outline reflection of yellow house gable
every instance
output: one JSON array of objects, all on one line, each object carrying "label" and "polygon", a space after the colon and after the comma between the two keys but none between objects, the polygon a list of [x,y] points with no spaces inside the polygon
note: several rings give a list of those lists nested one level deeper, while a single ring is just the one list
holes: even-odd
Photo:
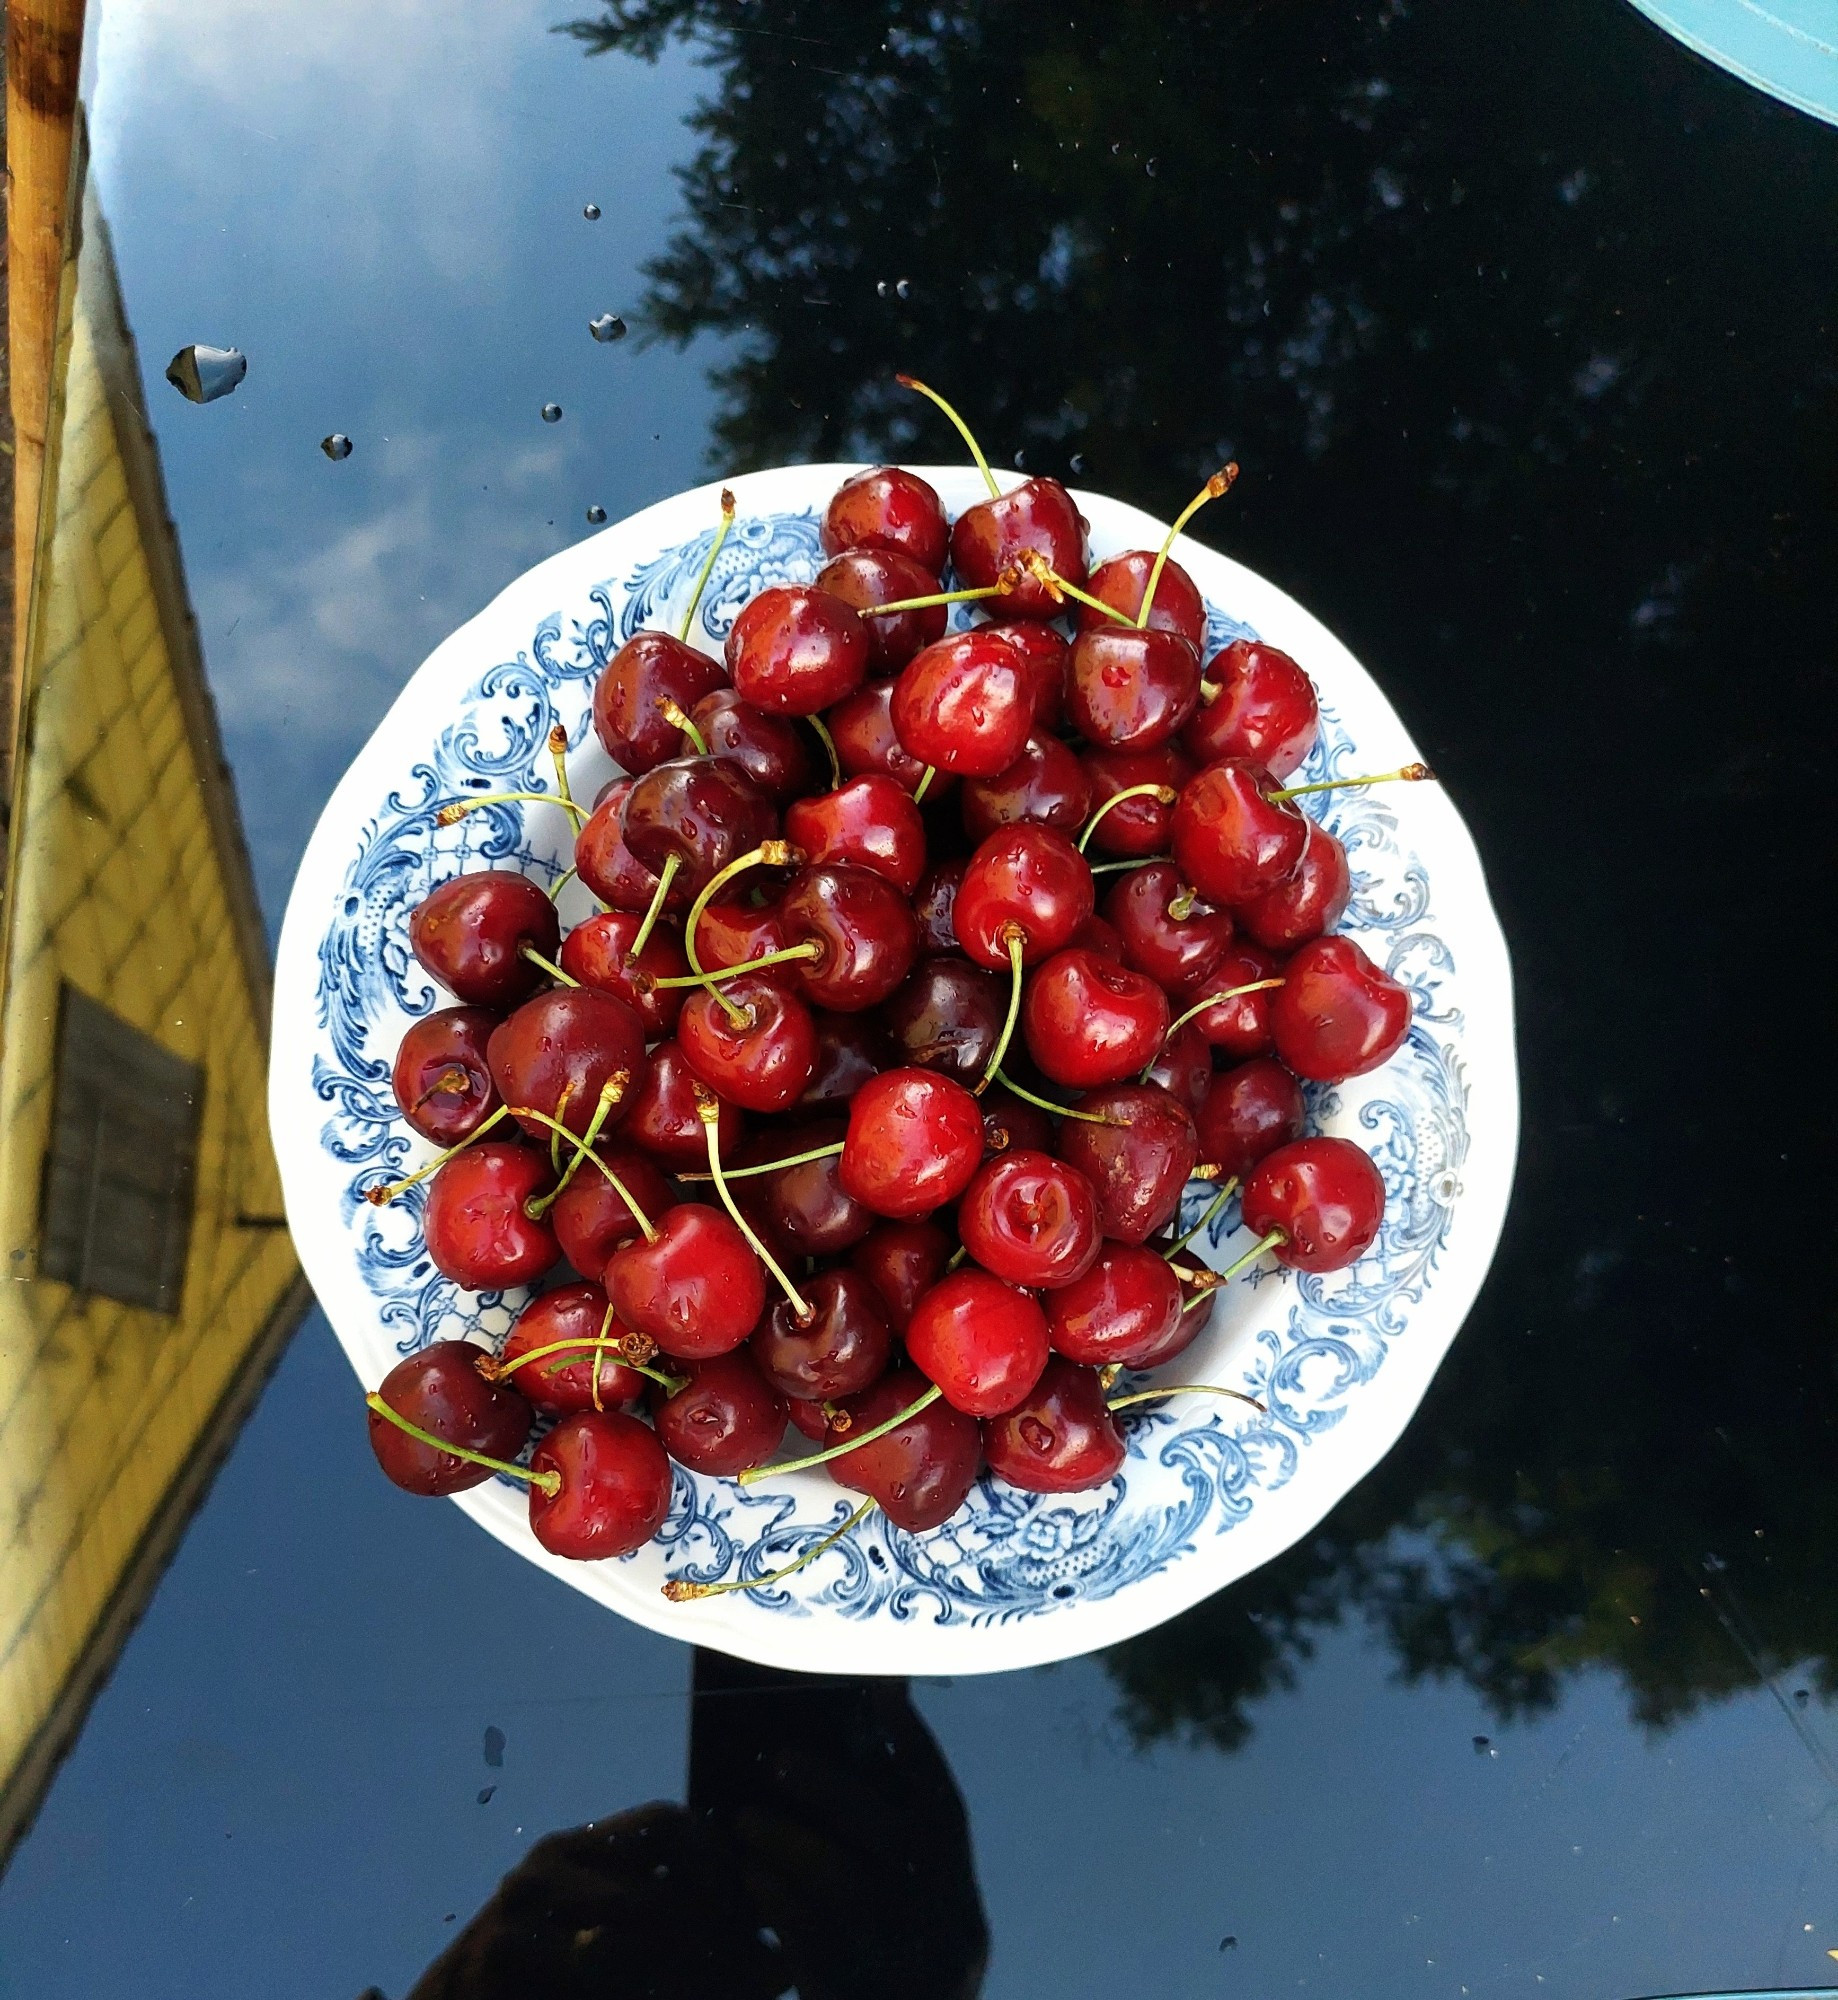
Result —
[{"label": "reflection of yellow house gable", "polygon": [[0,1069],[0,1714],[0,1853],[21,1828],[170,1547],[305,1298],[285,1229],[264,1115],[268,961],[104,229],[90,201],[77,263],[67,271],[56,363],[43,544],[34,577],[7,910],[7,964]]}]

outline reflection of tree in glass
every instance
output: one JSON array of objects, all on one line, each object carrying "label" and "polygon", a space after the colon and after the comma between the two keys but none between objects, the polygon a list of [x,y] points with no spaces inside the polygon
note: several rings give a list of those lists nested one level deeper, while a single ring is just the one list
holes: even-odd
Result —
[{"label": "reflection of tree in glass", "polygon": [[1779,717],[1808,709],[1834,635],[1818,562],[1834,525],[1819,476],[1835,381],[1817,331],[1837,307],[1838,154],[1828,133],[1680,55],[1627,10],[1243,4],[921,5],[915,0],[625,0],[570,30],[589,49],[655,55],[673,34],[694,39],[719,75],[684,188],[689,220],[650,273],[647,326],[671,339],[725,332],[739,356],[717,370],[724,466],[851,454],[956,455],[941,425],[890,383],[906,367],[950,389],[994,451],[1166,510],[1230,451],[1247,472],[1210,531],[1322,612],[1379,672],[1475,823],[1520,965],[1526,1134],[1514,1220],[1475,1319],[1402,1446],[1300,1550],[1112,1660],[1137,1727],[1237,1737],[1245,1703],[1349,1606],[1375,1617],[1410,1674],[1459,1672],[1504,1710],[1542,1704],[1577,1665],[1612,1662],[1652,1722],[1754,1678],[1749,1657],[1838,1662],[1838,1617],[1821,1566],[1835,1535],[1830,1335],[1791,1248],[1820,1242],[1803,1153],[1780,1136],[1807,1056],[1794,982],[1756,976],[1820,904],[1799,799],[1769,750]]}]

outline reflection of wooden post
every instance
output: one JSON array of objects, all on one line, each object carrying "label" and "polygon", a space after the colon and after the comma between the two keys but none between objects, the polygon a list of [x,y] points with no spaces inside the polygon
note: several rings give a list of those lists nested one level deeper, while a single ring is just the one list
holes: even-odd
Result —
[{"label": "reflection of wooden post", "polygon": [[7,221],[9,391],[15,437],[12,657],[0,660],[0,779],[9,786],[17,726],[17,700],[40,503],[64,236],[68,209],[69,171],[81,52],[85,0],[6,0],[6,163],[10,185]]}]

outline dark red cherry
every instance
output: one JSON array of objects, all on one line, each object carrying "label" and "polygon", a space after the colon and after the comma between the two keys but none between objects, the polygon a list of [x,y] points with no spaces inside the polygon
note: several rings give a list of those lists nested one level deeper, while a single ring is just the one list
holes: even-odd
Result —
[{"label": "dark red cherry", "polygon": [[921,762],[961,776],[992,777],[1015,762],[1034,723],[1031,690],[1016,650],[980,628],[949,635],[918,653],[894,680],[890,714],[901,746]]},{"label": "dark red cherry", "polygon": [[1316,1273],[1339,1270],[1353,1264],[1374,1242],[1384,1213],[1385,1188],[1377,1167],[1363,1149],[1339,1137],[1316,1137],[1295,1141],[1267,1155],[1246,1180],[1242,1198],[1243,1225],[1259,1237],[1280,1229],[1285,1239],[1273,1249],[1279,1261],[1292,1267]]},{"label": "dark red cherry", "polygon": [[1034,726],[1046,732],[1058,726],[1064,711],[1066,678],[1070,651],[1068,643],[1055,627],[1031,619],[1012,622],[995,622],[980,628],[992,637],[998,638],[1015,650],[1023,663],[1024,677],[1032,691]]},{"label": "dark red cherry", "polygon": [[686,1359],[702,1359],[740,1347],[757,1323],[765,1307],[765,1272],[749,1241],[727,1214],[702,1204],[681,1203],[655,1218],[655,1237],[627,1243],[613,1253],[606,1266],[605,1287],[619,1318],[635,1331],[648,1335],[667,1353]]},{"label": "dark red cherry", "polygon": [[941,1390],[944,1400],[969,1415],[986,1418],[1013,1408],[1031,1391],[1046,1365],[1049,1352],[1045,1317],[1030,1293],[971,1266],[946,1275],[919,1301],[905,1334],[908,1356]]},{"label": "dark red cherry", "polygon": [[1091,1489],[1113,1478],[1123,1464],[1127,1450],[1105,1401],[1105,1394],[1096,1370],[1057,1358],[1050,1360],[1033,1390],[1017,1408],[984,1423],[984,1451],[992,1472],[1024,1491],[1060,1493]]},{"label": "dark red cherry", "polygon": [[1072,843],[1048,827],[1026,824],[997,830],[979,846],[966,867],[953,907],[953,923],[962,947],[976,963],[1007,972],[1010,962],[1006,935],[1011,924],[1020,930],[1024,964],[1033,965],[1065,946],[1095,911],[1095,889],[1088,864]]},{"label": "dark red cherry", "polygon": [[[951,533],[951,562],[960,582],[970,588],[990,586],[1028,551],[1036,551],[1062,579],[1081,586],[1086,578],[1085,524],[1068,490],[1057,480],[1039,477],[1026,480],[1010,491],[967,508],[958,516]],[[1031,576],[1025,576],[1001,601],[1005,618],[1053,619],[1062,608],[1047,589]]]},{"label": "dark red cherry", "polygon": [[1120,1081],[1147,1066],[1166,1037],[1171,1016],[1166,993],[1152,978],[1086,950],[1068,948],[1039,966],[1028,981],[1022,1008],[1022,1025],[1029,1053],[1043,1074],[1068,1088],[1087,1089]]},{"label": "dark red cherry", "polygon": [[997,1042],[1008,1008],[1008,987],[994,975],[953,954],[924,958],[882,1008],[880,1018],[899,1062],[943,1073],[972,1089],[981,1080]]},{"label": "dark red cherry", "polygon": [[864,1086],[852,1102],[840,1173],[841,1186],[855,1199],[882,1217],[914,1220],[957,1198],[976,1170],[983,1153],[983,1124],[976,1099],[962,1085],[931,1071],[908,1067],[887,1070]]},{"label": "dark red cherry", "polygon": [[[604,1172],[587,1163],[579,1169],[553,1205],[548,1215],[567,1261],[580,1273],[599,1277],[617,1246],[641,1234],[640,1222]],[[655,1162],[627,1143],[595,1148],[606,1165],[648,1219],[671,1206],[675,1197]],[[631,1132],[622,1130],[621,1139],[630,1140]]]},{"label": "dark red cherry", "polygon": [[903,1335],[919,1298],[942,1276],[955,1247],[949,1234],[930,1221],[902,1222],[882,1221],[851,1251],[850,1264],[873,1285],[883,1304],[890,1325],[896,1334]]},{"label": "dark red cherry", "polygon": [[[1091,784],[1093,812],[1119,793],[1147,785],[1166,787],[1178,794],[1192,778],[1195,766],[1176,745],[1168,744],[1149,749],[1093,748],[1081,759]],[[1170,845],[1174,806],[1151,793],[1140,793],[1108,811],[1098,820],[1088,845],[1100,853],[1120,859],[1165,855]]]},{"label": "dark red cherry", "polygon": [[1231,759],[1256,761],[1280,781],[1293,773],[1304,761],[1316,738],[1319,713],[1315,691],[1307,675],[1289,655],[1261,641],[1240,639],[1227,646],[1207,663],[1203,682],[1220,688],[1220,694],[1209,702],[1203,700],[1185,729],[1185,746],[1200,763]]},{"label": "dark red cherry", "polygon": [[[1283,988],[1267,989],[1219,1000],[1194,1017],[1191,1023],[1209,1044],[1231,1061],[1242,1061],[1268,1052],[1272,1046],[1273,1003]],[[1192,1005],[1211,995],[1224,994],[1275,976],[1275,964],[1268,954],[1241,941],[1230,946],[1198,988],[1182,995]]]},{"label": "dark red cherry", "polygon": [[1074,751],[1058,738],[1035,729],[1015,762],[994,777],[967,779],[962,789],[962,810],[965,832],[978,843],[1000,827],[1032,820],[1075,836],[1091,813],[1092,789],[1089,777]]},{"label": "dark red cherry", "polygon": [[755,904],[747,894],[747,884],[756,884],[765,874],[752,871],[736,882],[734,901],[719,897],[702,908],[696,927],[696,952],[705,971],[752,963],[755,959],[783,949],[786,941],[776,897]]},{"label": "dark red cherry", "polygon": [[409,944],[421,965],[466,1004],[500,1008],[513,1006],[545,983],[547,975],[521,955],[524,945],[552,960],[559,945],[559,927],[553,902],[531,879],[507,870],[485,870],[457,876],[439,885],[414,909],[409,920]]},{"label": "dark red cherry", "polygon": [[726,659],[734,687],[750,704],[778,715],[817,714],[854,691],[867,675],[870,638],[860,617],[839,598],[815,586],[781,585],[761,590],[738,614],[726,640]]},{"label": "dark red cherry", "polygon": [[1104,918],[1094,914],[1080,928],[1071,939],[1069,947],[1086,951],[1103,960],[1121,966],[1124,962],[1123,944],[1120,933]]},{"label": "dark red cherry", "polygon": [[905,555],[934,574],[941,573],[949,548],[949,528],[942,501],[928,482],[903,468],[882,466],[853,475],[838,488],[828,504],[819,531],[824,554],[833,556],[850,549],[890,550]]},{"label": "dark red cherry", "polygon": [[[624,841],[622,823],[625,803],[635,781],[622,777],[607,788],[577,836],[574,861],[581,880],[599,899],[614,910],[642,914],[651,909],[659,878],[634,857]],[[680,914],[694,898],[679,876],[673,883],[663,908]]]},{"label": "dark red cherry", "polygon": [[1186,888],[1173,862],[1152,862],[1123,874],[1104,900],[1103,910],[1121,938],[1124,962],[1174,993],[1196,988],[1214,970],[1233,941],[1232,917],[1198,899]]},{"label": "dark red cherry", "polygon": [[1302,1136],[1306,1112],[1302,1089],[1292,1072],[1270,1057],[1258,1057],[1215,1075],[1194,1120],[1204,1158],[1218,1165],[1224,1175],[1241,1178],[1268,1153]]},{"label": "dark red cherry", "polygon": [[1154,1085],[1120,1083],[1083,1096],[1077,1108],[1114,1122],[1096,1124],[1089,1119],[1065,1120],[1060,1133],[1060,1155],[1086,1175],[1096,1192],[1103,1234],[1114,1240],[1138,1246],[1173,1218],[1200,1153],[1191,1116],[1167,1092]]},{"label": "dark red cherry", "polygon": [[774,835],[777,823],[772,803],[740,764],[722,757],[690,757],[658,765],[636,780],[625,800],[622,823],[624,842],[636,860],[657,875],[674,856],[680,871],[673,882],[693,897],[721,870]]},{"label": "dark red cherry", "polygon": [[1333,936],[1316,939],[1293,954],[1284,967],[1285,984],[1271,995],[1270,1025],[1278,1056],[1299,1075],[1318,1082],[1338,1082],[1381,1066],[1401,1046],[1410,1028],[1411,993],[1371,960],[1349,937]]},{"label": "dark red cherry", "polygon": [[1162,1087],[1191,1113],[1196,1112],[1210,1086],[1213,1074],[1212,1049],[1191,1021],[1174,1030],[1165,1041],[1143,1080]]},{"label": "dark red cherry", "polygon": [[865,868],[885,878],[910,899],[926,868],[925,822],[908,789],[884,774],[870,773],[848,780],[836,791],[795,801],[784,813],[784,836],[813,863],[846,864]]},{"label": "dark red cherry", "polygon": [[800,1289],[810,1309],[810,1319],[800,1322],[787,1298],[775,1300],[753,1333],[749,1350],[766,1379],[786,1397],[809,1401],[833,1400],[863,1391],[885,1371],[893,1352],[894,1338],[880,1293],[862,1273],[846,1266],[826,1270],[801,1282]]},{"label": "dark red cherry", "polygon": [[[1148,622],[1149,627],[1179,634],[1197,649],[1204,649],[1208,617],[1202,596],[1184,566],[1170,558],[1163,564]],[[1134,621],[1140,614],[1141,602],[1156,561],[1155,551],[1133,550],[1110,557],[1092,569],[1086,592]],[[1079,631],[1117,622],[1083,603],[1074,606]]]},{"label": "dark red cherry", "polygon": [[689,1378],[688,1385],[659,1399],[652,1414],[657,1436],[670,1456],[691,1470],[710,1476],[730,1477],[768,1462],[784,1437],[787,1413],[785,1399],[762,1375],[749,1351],[743,1350],[680,1365]]},{"label": "dark red cherry", "polygon": [[560,1249],[549,1223],[530,1219],[524,1205],[554,1184],[548,1153],[522,1144],[481,1141],[446,1161],[431,1179],[422,1222],[428,1255],[440,1271],[468,1291],[501,1290],[534,1282],[556,1262]]},{"label": "dark red cherry", "polygon": [[[957,1512],[975,1482],[981,1463],[980,1429],[976,1422],[940,1397],[881,1437],[830,1461],[826,1469],[840,1486],[872,1496],[895,1526],[915,1535],[938,1526]],[[871,1431],[910,1407],[929,1385],[911,1368],[898,1368],[843,1405],[850,1430],[830,1436],[831,1442]]]},{"label": "dark red cherry", "polygon": [[1132,1369],[1144,1366],[1143,1356],[1158,1354],[1177,1331],[1185,1299],[1180,1283],[1168,1262],[1152,1249],[1107,1241],[1090,1270],[1045,1300],[1050,1344],[1069,1360],[1095,1366],[1118,1364]]},{"label": "dark red cherry", "polygon": [[794,1399],[785,1399],[785,1405],[791,1425],[801,1434],[814,1442],[825,1446],[834,1441],[829,1430],[829,1411],[824,1405],[801,1402]]},{"label": "dark red cherry", "polygon": [[1174,810],[1171,834],[1172,854],[1184,877],[1212,902],[1230,907],[1251,901],[1284,880],[1296,867],[1305,845],[1308,822],[1293,801],[1271,798],[1277,784],[1265,766],[1244,760],[1228,760],[1208,766],[1185,787]]},{"label": "dark red cherry", "polygon": [[869,615],[871,608],[941,593],[940,578],[910,558],[891,551],[859,549],[844,552],[825,566],[816,577],[816,587],[831,593],[860,614],[870,642],[870,672],[881,675],[894,674],[917,652],[943,635],[948,619],[948,608],[941,604],[884,615]]},{"label": "dark red cherry", "polygon": [[670,1034],[682,1003],[683,989],[657,985],[658,981],[686,975],[689,966],[676,931],[663,923],[656,924],[634,964],[628,956],[643,919],[637,913],[617,910],[595,913],[576,925],[562,942],[558,961],[562,970],[581,985],[621,1001],[636,1013],[649,1040]]},{"label": "dark red cherry", "polygon": [[[908,794],[915,792],[927,769],[924,761],[904,749],[894,728],[892,709],[894,682],[876,680],[863,686],[829,711],[826,717],[844,774],[853,777],[877,774],[892,778]],[[935,799],[957,781],[947,772],[937,770],[928,788],[927,799]]]},{"label": "dark red cherry", "polygon": [[816,1040],[815,1059],[811,1076],[797,1102],[799,1110],[846,1105],[860,1087],[893,1060],[887,1041],[877,1021],[863,1015],[812,1009],[812,1017]]},{"label": "dark red cherry", "polygon": [[780,806],[810,789],[813,768],[807,734],[789,717],[768,713],[745,700],[733,688],[721,687],[704,696],[690,713],[711,754],[738,762],[766,795]]},{"label": "dark red cherry", "polygon": [[884,1002],[907,976],[918,953],[917,926],[906,898],[882,875],[854,866],[812,866],[798,873],[780,899],[779,910],[788,948],[819,947],[818,954],[790,966],[810,1003],[839,1012],[863,1011]]},{"label": "dark red cherry", "polygon": [[1200,656],[1197,648],[1180,634],[1151,627],[1139,629],[1106,620],[1081,631],[1073,641],[1067,687],[1067,714],[1074,725],[1090,742],[1125,749],[1151,749],[1170,742],[1192,714],[1200,698]]},{"label": "dark red cherry", "polygon": [[418,1134],[444,1147],[470,1136],[501,1102],[489,1071],[485,1045],[501,1017],[486,1008],[461,1006],[438,1010],[411,1024],[404,1036],[392,1068],[392,1086],[405,1120]]},{"label": "dark red cherry", "polygon": [[[503,1460],[513,1460],[528,1435],[533,1416],[529,1402],[509,1388],[490,1382],[480,1370],[492,1359],[482,1348],[463,1340],[434,1341],[401,1361],[386,1375],[377,1393],[390,1408],[418,1427],[457,1446]],[[393,1483],[407,1491],[432,1498],[473,1488],[493,1476],[491,1469],[428,1447],[373,1410],[368,1417],[369,1442],[380,1466]]]},{"label": "dark red cherry", "polygon": [[539,1409],[559,1414],[592,1407],[611,1409],[637,1401],[645,1389],[645,1378],[603,1348],[573,1347],[515,1367],[522,1357],[561,1343],[602,1339],[616,1343],[627,1331],[615,1320],[607,1324],[608,1300],[599,1283],[583,1282],[559,1286],[536,1297],[520,1314],[498,1358],[499,1376]]},{"label": "dark red cherry", "polygon": [[998,1086],[986,1092],[978,1101],[982,1109],[985,1148],[987,1152],[999,1155],[1022,1151],[1049,1152],[1054,1149],[1054,1125],[1048,1114],[1035,1105],[1027,1103]]},{"label": "dark red cherry", "polygon": [[[735,975],[722,983],[719,997],[708,989],[691,992],[678,1019],[677,1043],[690,1070],[723,1099],[750,1111],[769,1113],[789,1109],[805,1090],[815,1066],[816,1036],[809,1008],[770,972]],[[728,1013],[724,1000],[740,1011],[738,1022]]]},{"label": "dark red cherry", "polygon": [[920,949],[926,952],[952,951],[959,947],[954,920],[955,899],[967,865],[962,859],[935,863],[923,876],[914,898],[914,914],[919,929]]},{"label": "dark red cherry", "polygon": [[[839,1155],[834,1154],[765,1176],[751,1177],[769,1221],[797,1255],[833,1256],[861,1241],[875,1225],[876,1217],[843,1191],[838,1180]],[[840,1117],[799,1123],[774,1132],[762,1145],[771,1146],[764,1158],[787,1158],[834,1144],[844,1137],[847,1122]]]},{"label": "dark red cherry", "polygon": [[1187,1294],[1183,1308],[1166,1337],[1156,1345],[1145,1345],[1140,1358],[1128,1364],[1139,1371],[1157,1369],[1177,1358],[1189,1348],[1210,1323],[1220,1287],[1213,1287],[1201,1292]]},{"label": "dark red cherry", "polygon": [[630,773],[640,774],[669,759],[682,758],[690,747],[688,740],[664,712],[669,704],[688,714],[705,695],[726,682],[721,664],[672,635],[650,630],[638,632],[618,649],[602,670],[593,695],[593,722],[596,734],[612,760]]},{"label": "dark red cherry", "polygon": [[629,1414],[588,1410],[563,1418],[536,1447],[530,1462],[532,1473],[559,1475],[560,1489],[552,1496],[535,1483],[530,1487],[530,1527],[537,1541],[552,1554],[579,1560],[611,1559],[631,1553],[654,1536],[668,1514],[672,1484],[669,1459],[650,1427]]},{"label": "dark red cherry", "polygon": [[[651,1050],[649,1070],[637,1090],[628,1096],[619,1137],[672,1168],[706,1169],[707,1153],[704,1128],[697,1114],[694,1086],[700,1080],[677,1041],[667,1039]],[[723,1098],[716,1135],[724,1158],[741,1140],[745,1122],[739,1106]],[[633,1193],[644,1203],[635,1186]]]},{"label": "dark red cherry", "polygon": [[1095,1193],[1080,1171],[1041,1151],[1007,1151],[985,1162],[964,1192],[958,1208],[958,1230],[971,1255],[984,1269],[1012,1284],[1051,1290],[1081,1276],[1096,1260],[1102,1244]]},{"label": "dark red cherry", "polygon": [[1301,859],[1290,876],[1261,896],[1237,908],[1238,925],[1253,941],[1277,953],[1288,952],[1332,930],[1343,916],[1351,897],[1351,880],[1345,849],[1335,836],[1310,819]]},{"label": "dark red cherry", "polygon": [[[501,1098],[517,1112],[528,1106],[583,1136],[597,1113],[603,1085],[623,1072],[626,1085],[600,1124],[604,1132],[622,1120],[631,1090],[642,1082],[646,1063],[644,1026],[633,1008],[603,992],[582,987],[554,989],[527,1001],[494,1030],[488,1045],[488,1061]],[[534,1118],[518,1118],[533,1141],[546,1148],[552,1130]]]}]

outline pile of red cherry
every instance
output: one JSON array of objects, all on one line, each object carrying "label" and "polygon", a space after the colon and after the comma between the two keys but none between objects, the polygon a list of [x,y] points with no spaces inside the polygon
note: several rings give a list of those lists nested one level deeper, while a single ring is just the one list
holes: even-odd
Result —
[{"label": "pile of red cherry", "polygon": [[[671,1464],[745,1480],[778,1463],[789,1421],[839,1483],[914,1533],[946,1521],[984,1468],[1026,1490],[1068,1492],[1111,1479],[1126,1456],[1116,1410],[1167,1389],[1111,1395],[1119,1371],[1160,1368],[1195,1340],[1224,1281],[1166,1239],[1195,1176],[1219,1187],[1202,1224],[1236,1191],[1258,1255],[1312,1273],[1347,1267],[1374,1242],[1385,1195],[1372,1160],[1345,1139],[1304,1136],[1303,1080],[1338,1082],[1384,1063],[1408,1031],[1409,994],[1334,929],[1351,892],[1345,851],[1284,786],[1316,738],[1317,697],[1303,668],[1274,646],[1243,639],[1204,660],[1205,604],[1167,544],[1086,566],[1085,524],[1065,487],[1039,476],[949,518],[927,481],[888,466],[847,479],[827,505],[816,581],[763,589],[736,617],[721,662],[664,630],[640,631],[605,663],[592,704],[597,738],[624,772],[589,808],[573,803],[558,730],[553,793],[578,823],[573,867],[604,908],[561,936],[553,897],[521,874],[493,869],[444,881],[411,914],[415,956],[458,999],[408,1029],[392,1072],[404,1119],[448,1152],[409,1181],[366,1191],[380,1203],[430,1175],[423,1220],[430,1259],[462,1288],[494,1292],[577,1271],[525,1305],[501,1351],[441,1340],[402,1360],[370,1399],[370,1440],[386,1473],[409,1491],[445,1495],[506,1471],[528,1481],[532,1532],[549,1551],[586,1560],[627,1554],[657,1533],[669,1507]],[[665,1587],[676,1597],[773,1582],[774,1577]],[[950,603],[973,603],[988,620],[947,634]],[[557,1420],[518,1466],[538,1412]]]}]

